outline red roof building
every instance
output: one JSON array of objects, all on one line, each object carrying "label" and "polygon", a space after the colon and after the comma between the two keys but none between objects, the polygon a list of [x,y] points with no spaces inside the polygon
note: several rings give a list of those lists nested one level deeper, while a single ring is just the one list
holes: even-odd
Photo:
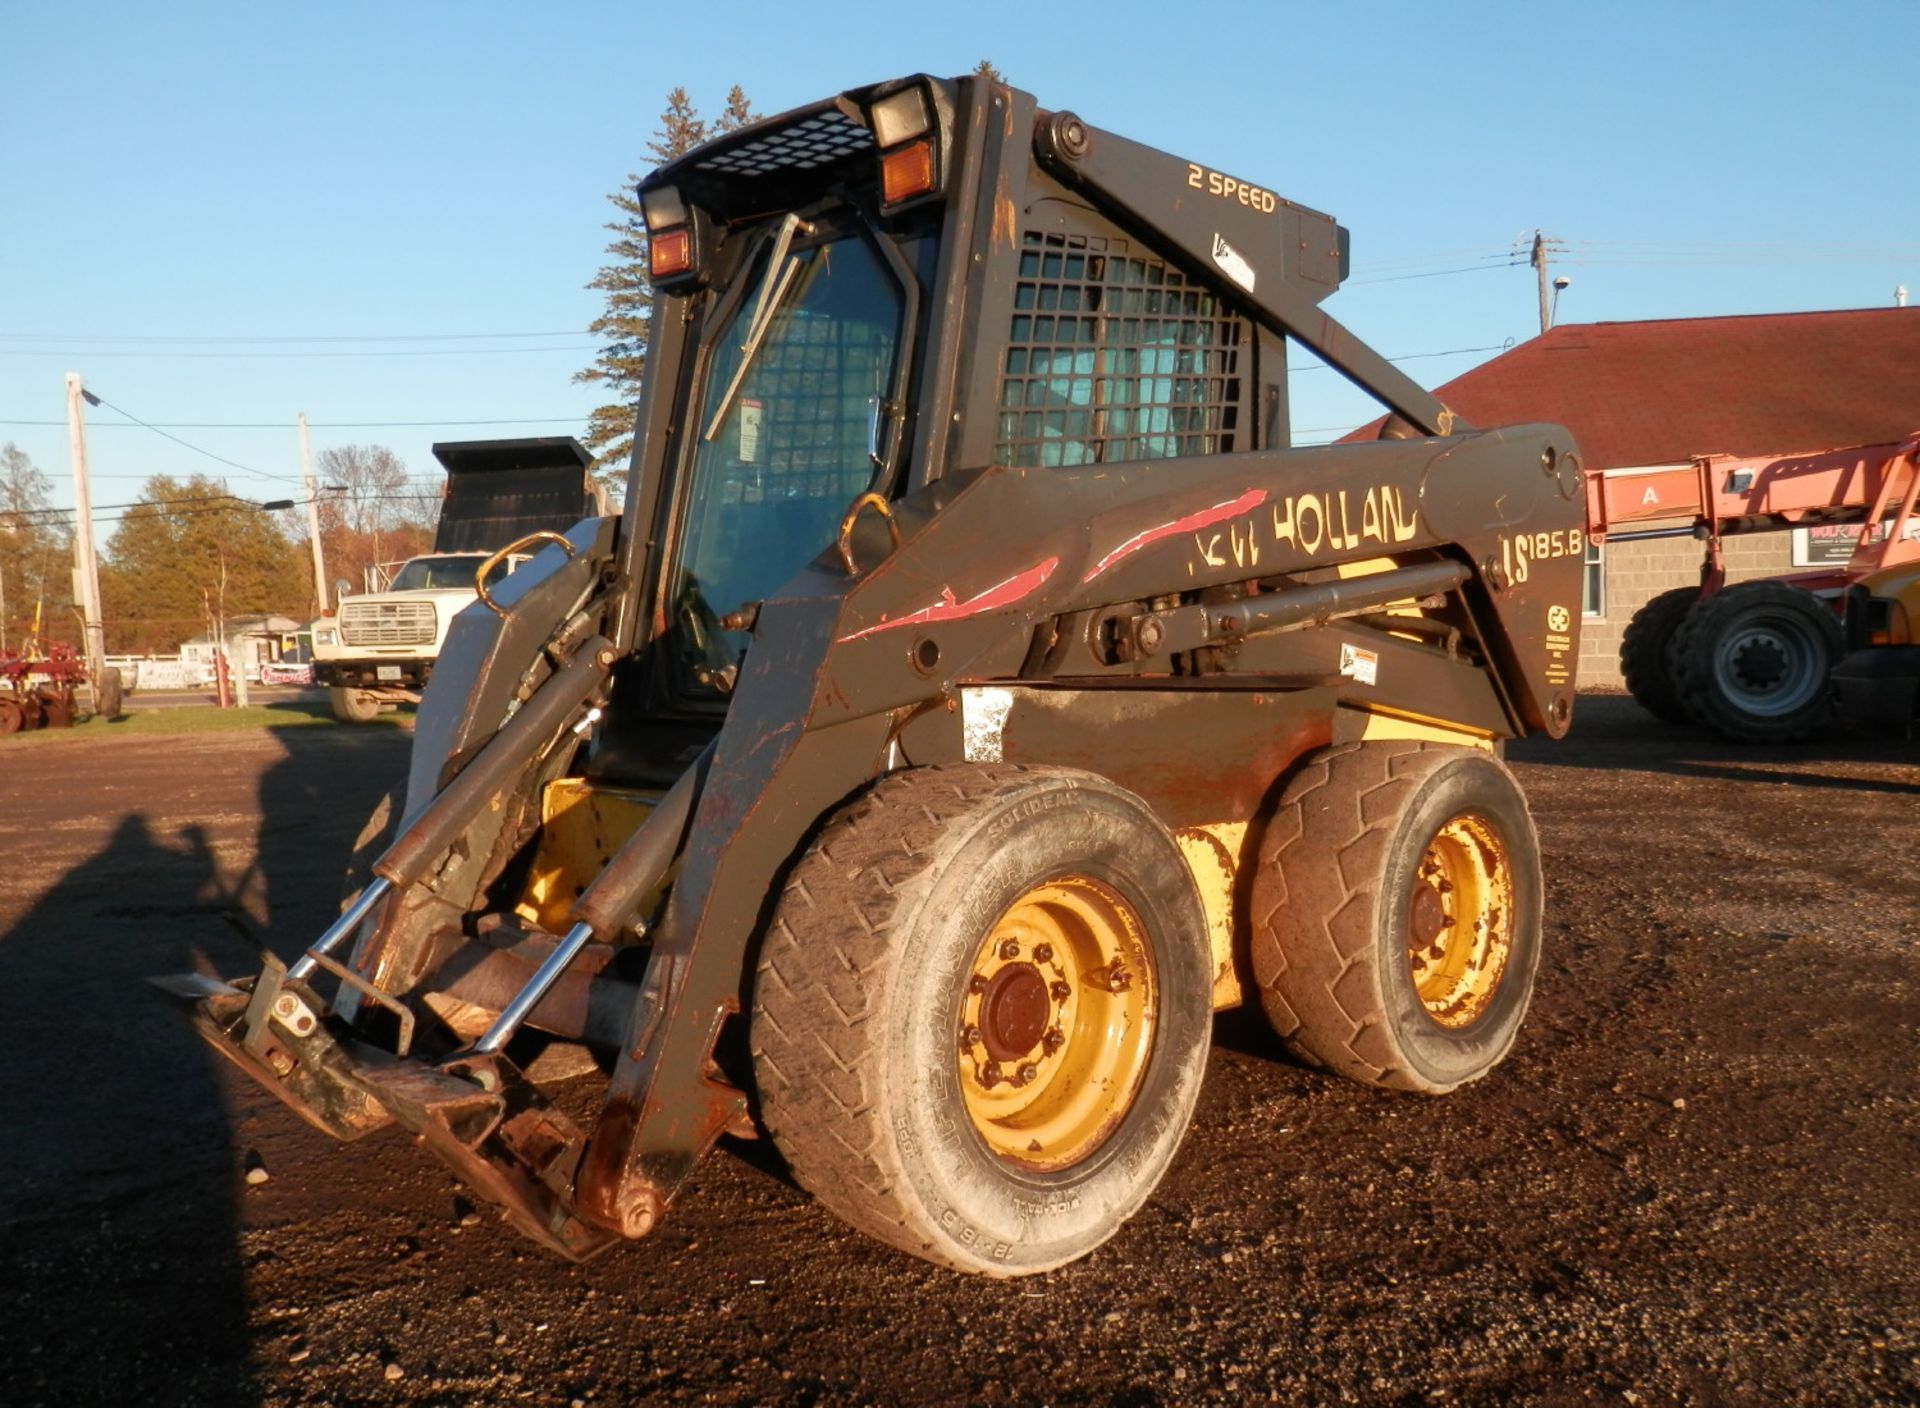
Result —
[{"label": "red roof building", "polygon": [[1920,311],[1920,307],[1633,322],[1562,325],[1511,350],[1435,390],[1438,398],[1476,426],[1552,420],[1570,428],[1589,464],[1608,469],[1688,462],[1694,454],[1764,455],[1901,440],[1920,426]]},{"label": "red roof building", "polygon": [[[1920,308],[1886,308],[1806,313],[1562,325],[1434,389],[1435,396],[1475,426],[1551,421],[1571,430],[1589,467],[1613,471],[1688,464],[1697,454],[1779,455],[1901,440],[1920,428]],[[1686,539],[1611,544],[1590,556],[1580,679],[1588,685],[1620,685],[1617,656],[1620,634],[1636,609],[1657,592],[1698,581],[1699,545]],[[1854,530],[1802,529],[1728,540],[1729,581],[1772,575],[1821,562],[1830,535],[1844,551]],[[1373,438],[1378,421],[1348,438]]]}]

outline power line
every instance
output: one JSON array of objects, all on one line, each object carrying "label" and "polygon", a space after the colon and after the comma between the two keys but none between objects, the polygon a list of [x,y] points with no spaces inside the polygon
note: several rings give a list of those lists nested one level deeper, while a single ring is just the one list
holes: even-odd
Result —
[{"label": "power line", "polygon": [[[579,424],[585,417],[577,416],[394,421],[309,422],[310,429],[417,428],[501,425]],[[286,430],[294,428],[291,421],[264,422],[154,422],[146,428],[193,429],[237,429]],[[58,419],[0,418],[0,426],[64,426],[66,421]],[[94,429],[118,429],[132,427],[108,424]]]},{"label": "power line", "polygon": [[[1398,356],[1384,359],[1392,363],[1505,350],[1513,345],[1510,340],[1500,345],[1460,348]],[[1288,365],[1288,373],[1336,370],[1331,365],[1317,362],[1312,364]]]},{"label": "power line", "polygon": [[132,344],[158,345],[261,344],[462,341],[548,338],[580,335],[580,329],[576,327],[558,331],[412,334],[333,335],[263,335],[259,336],[14,333],[0,332],[0,341],[23,342]]},{"label": "power line", "polygon": [[252,475],[290,483],[304,483],[296,477],[274,474],[256,469],[208,451],[139,418],[94,393],[88,393],[94,402],[111,410],[171,441],[207,458]]},{"label": "power line", "polygon": [[51,358],[127,359],[174,360],[224,359],[233,360],[320,358],[377,358],[491,355],[534,355],[559,352],[601,351],[601,344],[590,343],[526,348],[458,348],[385,351],[197,352],[158,351],[76,351],[70,347],[38,349],[0,348],[0,356]]},{"label": "power line", "polygon": [[1510,260],[1500,263],[1486,263],[1420,273],[1412,273],[1370,278],[1356,278],[1348,280],[1349,284],[1366,284],[1410,280],[1503,269],[1525,261]]}]

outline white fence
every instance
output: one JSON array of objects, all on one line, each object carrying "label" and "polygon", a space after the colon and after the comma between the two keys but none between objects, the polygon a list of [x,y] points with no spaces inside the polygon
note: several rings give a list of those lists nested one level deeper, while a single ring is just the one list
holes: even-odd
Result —
[{"label": "white fence", "polygon": [[106,664],[120,669],[124,688],[129,692],[140,690],[180,690],[206,687],[212,683],[212,671],[205,661],[183,660],[178,656],[160,657],[110,656],[106,657]]}]

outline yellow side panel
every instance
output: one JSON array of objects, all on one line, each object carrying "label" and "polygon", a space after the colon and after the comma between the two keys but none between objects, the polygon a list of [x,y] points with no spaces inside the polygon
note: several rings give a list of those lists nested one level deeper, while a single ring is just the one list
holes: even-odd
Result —
[{"label": "yellow side panel", "polygon": [[1235,906],[1236,881],[1243,860],[1248,828],[1247,822],[1222,822],[1175,831],[1174,837],[1195,879],[1207,920],[1214,965],[1213,1006],[1215,1010],[1236,1006],[1244,999],[1234,959],[1239,918]]},{"label": "yellow side panel", "polygon": [[1335,710],[1332,738],[1333,743],[1385,740],[1404,740],[1427,741],[1492,750],[1492,739],[1484,734],[1434,719],[1344,707]]},{"label": "yellow side panel", "polygon": [[1895,601],[1906,615],[1910,632],[1920,639],[1920,565],[1906,563],[1862,578],[1860,584],[1866,587],[1873,597]]},{"label": "yellow side panel", "polygon": [[563,933],[569,926],[572,903],[632,834],[657,802],[660,793],[596,786],[584,778],[568,777],[549,783],[542,798],[542,827],[533,864],[516,913],[551,933]]}]

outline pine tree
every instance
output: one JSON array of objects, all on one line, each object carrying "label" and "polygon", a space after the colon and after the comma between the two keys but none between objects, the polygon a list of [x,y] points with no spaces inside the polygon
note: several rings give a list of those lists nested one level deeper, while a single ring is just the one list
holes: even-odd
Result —
[{"label": "pine tree", "polygon": [[[634,416],[644,370],[652,290],[648,274],[647,237],[636,189],[641,177],[630,173],[625,182],[606,197],[621,216],[604,227],[614,236],[605,249],[612,259],[587,286],[606,293],[604,312],[589,325],[590,334],[605,341],[593,365],[575,374],[574,382],[604,387],[608,400],[590,413],[585,439],[606,482],[617,492],[622,469],[631,453]],[[699,115],[683,87],[673,88],[647,151],[656,165],[665,165],[708,139],[758,120],[742,87],[731,88],[721,117],[711,125]]]},{"label": "pine tree", "polygon": [[984,79],[1001,84],[1006,81],[1004,75],[994,66],[990,60],[983,58],[971,72],[973,77]]}]

